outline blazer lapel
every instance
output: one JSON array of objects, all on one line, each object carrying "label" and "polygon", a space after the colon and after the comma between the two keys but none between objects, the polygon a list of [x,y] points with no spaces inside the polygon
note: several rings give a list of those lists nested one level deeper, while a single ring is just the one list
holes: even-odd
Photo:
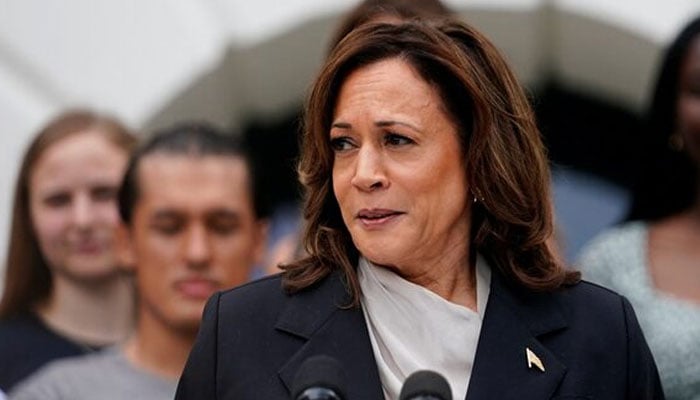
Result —
[{"label": "blazer lapel", "polygon": [[290,303],[282,313],[276,325],[276,329],[306,340],[296,353],[292,355],[280,370],[279,375],[290,393],[296,373],[302,363],[311,356],[322,354],[335,358],[343,365],[346,381],[346,394],[348,399],[383,399],[381,384],[366,325],[361,308],[349,308],[343,307],[348,304],[348,295],[339,273],[333,273],[321,283],[317,288],[292,296]]},{"label": "blazer lapel", "polygon": [[[467,395],[467,400],[497,399],[501,400],[518,399],[550,399],[566,373],[566,367],[538,339],[537,337],[566,327],[566,323],[556,302],[546,293],[534,293],[520,294],[508,288],[497,272],[493,270],[491,289],[482,327]],[[527,349],[540,360],[544,371],[540,370],[535,364],[528,365]]]}]

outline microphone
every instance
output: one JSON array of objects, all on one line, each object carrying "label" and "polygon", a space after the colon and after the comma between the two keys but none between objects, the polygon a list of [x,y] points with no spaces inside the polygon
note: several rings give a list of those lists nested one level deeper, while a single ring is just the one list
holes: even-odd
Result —
[{"label": "microphone", "polygon": [[422,370],[413,373],[408,377],[404,383],[399,396],[399,400],[452,400],[452,393],[448,382],[443,376],[436,372],[428,370]]},{"label": "microphone", "polygon": [[345,400],[344,386],[345,382],[341,364],[334,358],[324,355],[317,355],[309,358],[302,363],[294,379],[292,387],[292,399],[297,400]]}]

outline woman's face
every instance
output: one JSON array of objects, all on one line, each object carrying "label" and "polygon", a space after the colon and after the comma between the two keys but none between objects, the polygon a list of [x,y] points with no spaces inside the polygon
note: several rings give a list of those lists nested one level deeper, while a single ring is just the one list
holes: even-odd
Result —
[{"label": "woman's face", "polygon": [[32,222],[42,254],[54,273],[78,280],[104,279],[113,276],[117,270],[113,245],[114,234],[119,220],[115,201],[119,183],[127,161],[127,154],[98,132],[86,131],[70,135],[54,143],[40,156],[30,173],[29,180],[30,214]]},{"label": "woman's face", "polygon": [[680,70],[679,85],[679,94],[677,107],[678,129],[682,137],[686,149],[694,160],[700,164],[700,34],[691,43]]},{"label": "woman's face", "polygon": [[332,176],[334,193],[339,204],[343,219],[358,250],[372,262],[408,271],[442,256],[445,252],[466,250],[469,236],[469,203],[465,169],[457,128],[447,114],[437,90],[421,79],[411,66],[396,57],[367,65],[351,73],[342,85],[335,110],[330,135],[331,146],[334,152]]}]

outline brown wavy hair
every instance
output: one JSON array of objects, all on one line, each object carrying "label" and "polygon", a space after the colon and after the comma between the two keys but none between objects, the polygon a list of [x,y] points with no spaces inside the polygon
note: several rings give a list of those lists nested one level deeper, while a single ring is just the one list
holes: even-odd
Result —
[{"label": "brown wavy hair", "polygon": [[31,219],[29,207],[29,181],[36,163],[47,150],[57,142],[67,137],[83,133],[88,130],[98,132],[128,154],[136,143],[136,138],[127,128],[115,119],[86,110],[69,110],[51,120],[37,135],[30,144],[22,160],[15,188],[11,227],[6,264],[6,271],[3,294],[0,303],[0,320],[32,311],[37,304],[49,297],[53,284],[51,271],[41,252]]},{"label": "brown wavy hair", "polygon": [[360,26],[366,23],[377,22],[386,22],[391,19],[402,21],[414,19],[440,19],[444,17],[448,17],[453,14],[451,10],[439,0],[364,0],[351,10],[343,17],[338,26],[329,43],[329,52],[350,32]]},{"label": "brown wavy hair", "polygon": [[351,72],[380,60],[398,58],[406,62],[427,82],[438,90],[445,109],[457,125],[471,194],[479,200],[472,208],[470,250],[481,253],[494,269],[513,285],[527,290],[548,291],[580,280],[580,273],[568,270],[560,263],[548,244],[553,231],[553,219],[550,199],[548,162],[532,109],[518,81],[495,46],[483,35],[468,25],[457,21],[426,22],[418,20],[395,24],[369,24],[356,29],[343,39],[333,51],[313,85],[306,103],[298,169],[300,180],[305,189],[303,245],[309,256],[284,267],[283,285],[288,292],[296,292],[313,285],[336,269],[344,274],[353,306],[359,305],[360,291],[355,269],[359,254],[342,219],[339,206],[332,190],[333,155],[329,134],[340,86]]}]

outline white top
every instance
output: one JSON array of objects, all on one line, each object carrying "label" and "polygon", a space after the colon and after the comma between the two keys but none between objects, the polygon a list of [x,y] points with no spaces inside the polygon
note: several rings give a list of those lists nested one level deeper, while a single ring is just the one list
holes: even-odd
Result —
[{"label": "white top", "polygon": [[631,222],[611,229],[598,236],[584,250],[579,262],[584,278],[600,284],[618,292],[628,298],[634,309],[645,337],[656,362],[665,394],[667,400],[700,400],[700,304],[675,297],[671,294],[657,290],[650,275],[648,255],[648,225],[643,222]]},{"label": "white top", "polygon": [[360,258],[358,274],[362,294],[361,301],[384,393],[385,399],[390,400],[397,399],[404,381],[413,372],[426,369],[438,372],[446,378],[450,385],[454,399],[465,399],[477,348],[482,321],[490,290],[491,272],[489,266],[481,256],[477,254],[476,274],[477,312],[446,300],[428,289],[405,280],[390,270],[373,265],[364,258]]}]

